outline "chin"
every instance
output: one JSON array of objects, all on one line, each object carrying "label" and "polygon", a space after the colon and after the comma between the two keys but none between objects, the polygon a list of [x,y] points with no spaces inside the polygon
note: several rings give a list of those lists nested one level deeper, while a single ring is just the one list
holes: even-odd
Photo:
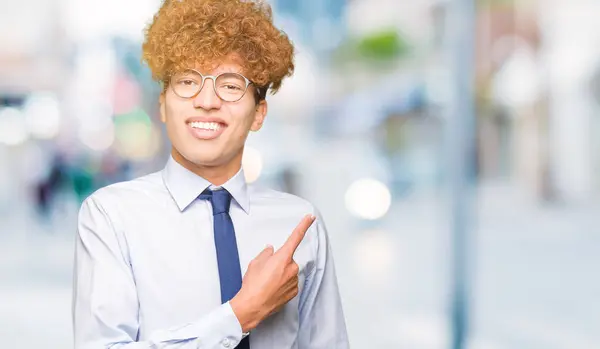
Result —
[{"label": "chin", "polygon": [[178,152],[184,160],[194,165],[204,167],[213,167],[222,165],[227,162],[223,160],[222,154],[210,152],[194,150],[189,152]]},{"label": "chin", "polygon": [[193,155],[189,157],[186,157],[187,160],[197,166],[206,167],[213,167],[217,166],[222,165],[222,164],[219,158],[214,156],[207,156],[207,154],[203,154],[201,155]]}]

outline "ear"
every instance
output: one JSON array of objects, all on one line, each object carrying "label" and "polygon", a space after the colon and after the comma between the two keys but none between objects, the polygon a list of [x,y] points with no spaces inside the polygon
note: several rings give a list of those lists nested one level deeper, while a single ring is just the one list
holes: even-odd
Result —
[{"label": "ear", "polygon": [[266,100],[262,100],[256,105],[255,109],[254,120],[251,126],[250,130],[254,132],[256,132],[260,130],[261,129],[267,114],[268,106]]},{"label": "ear", "polygon": [[159,106],[160,116],[160,120],[164,123],[166,123],[166,94],[163,90],[160,95],[159,98],[159,102],[160,108]]}]

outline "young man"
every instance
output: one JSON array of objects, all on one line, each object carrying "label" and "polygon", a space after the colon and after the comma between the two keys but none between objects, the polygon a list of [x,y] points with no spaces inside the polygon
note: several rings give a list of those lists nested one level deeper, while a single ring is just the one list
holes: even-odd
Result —
[{"label": "young man", "polygon": [[288,38],[273,26],[270,7],[261,3],[239,0],[166,0],[145,33],[144,56],[155,78],[163,83],[164,89],[160,97],[160,114],[172,144],[171,157],[162,171],[130,181],[102,188],[85,200],[80,211],[76,249],[73,307],[76,349],[166,348],[323,349],[349,348],[330,244],[323,222],[311,204],[295,196],[246,184],[241,162],[245,141],[250,131],[259,131],[267,113],[266,91],[277,92],[284,77],[293,73],[293,47]]}]

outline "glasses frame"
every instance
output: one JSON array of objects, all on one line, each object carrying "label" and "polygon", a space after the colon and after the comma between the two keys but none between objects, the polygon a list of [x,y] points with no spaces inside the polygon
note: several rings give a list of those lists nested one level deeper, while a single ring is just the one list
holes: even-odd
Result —
[{"label": "glasses frame", "polygon": [[[190,71],[198,74],[202,79],[201,84],[196,93],[188,97],[182,96],[178,93],[174,87],[173,79],[179,74],[172,75],[169,79],[169,84],[172,90],[178,97],[186,99],[192,99],[196,97],[202,90],[204,86],[206,79],[211,79],[213,82],[213,90],[216,96],[224,102],[229,102],[234,103],[239,101],[245,96],[250,85],[256,85],[250,80],[243,75],[238,73],[232,72],[224,72],[217,75],[204,75],[195,69],[190,68],[183,71],[183,73]],[[223,99],[219,94],[216,88],[216,80],[221,76],[226,74],[234,74],[239,76],[243,78],[245,82],[245,88],[243,94],[237,99],[232,101]],[[258,92],[260,90],[256,87]]]}]

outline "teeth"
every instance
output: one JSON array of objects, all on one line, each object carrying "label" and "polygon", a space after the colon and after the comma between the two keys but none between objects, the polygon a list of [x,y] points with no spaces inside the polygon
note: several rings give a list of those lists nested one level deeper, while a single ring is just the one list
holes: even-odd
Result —
[{"label": "teeth", "polygon": [[219,123],[211,122],[191,122],[190,125],[191,126],[194,128],[209,130],[216,131],[220,128],[220,124]]}]

